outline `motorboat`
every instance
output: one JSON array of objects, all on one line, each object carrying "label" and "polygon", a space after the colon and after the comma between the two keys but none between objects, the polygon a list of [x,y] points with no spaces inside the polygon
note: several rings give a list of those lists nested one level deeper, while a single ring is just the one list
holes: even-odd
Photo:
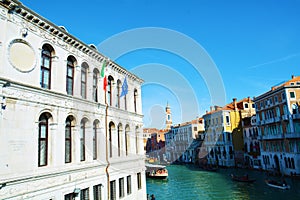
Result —
[{"label": "motorboat", "polygon": [[167,179],[168,177],[168,169],[167,171],[166,166],[161,165],[147,164],[146,165],[146,176],[147,178],[158,179]]},{"label": "motorboat", "polygon": [[284,181],[279,181],[273,180],[267,179],[269,180],[265,180],[265,181],[268,186],[280,189],[286,190],[290,189],[290,185],[289,185]]}]

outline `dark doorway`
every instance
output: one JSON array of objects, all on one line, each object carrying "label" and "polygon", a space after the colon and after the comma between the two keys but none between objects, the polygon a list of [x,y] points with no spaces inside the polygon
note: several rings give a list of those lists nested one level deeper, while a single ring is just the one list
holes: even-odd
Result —
[{"label": "dark doorway", "polygon": [[277,155],[274,155],[275,171],[279,173],[280,173],[280,168],[279,159]]}]

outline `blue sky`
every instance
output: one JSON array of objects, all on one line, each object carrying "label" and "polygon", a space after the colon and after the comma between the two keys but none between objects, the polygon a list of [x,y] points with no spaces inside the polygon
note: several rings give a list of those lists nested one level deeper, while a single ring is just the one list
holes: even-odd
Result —
[{"label": "blue sky", "polygon": [[[22,0],[22,3],[57,25],[64,25],[70,33],[85,43],[98,45],[115,35],[133,29],[148,27],[157,27],[175,31],[193,40],[203,48],[213,61],[218,70],[224,85],[227,104],[234,97],[241,99],[248,96],[253,97],[262,94],[278,83],[290,79],[292,74],[299,75],[300,63],[300,0],[251,0],[237,1],[197,0],[117,0],[107,1],[99,0],[81,1],[59,0],[43,1]],[[164,118],[164,108],[167,103],[171,106],[174,124],[191,120],[198,116],[202,116],[214,102],[211,97],[205,77],[201,76],[191,63],[180,55],[159,49],[144,48],[139,50],[132,51],[119,57],[115,61],[126,69],[135,72],[146,80],[142,90],[144,121],[145,127],[154,126],[162,129]],[[165,81],[148,82],[155,78]],[[182,45],[179,40],[173,42],[178,46]],[[125,45],[131,41],[125,41],[120,45]],[[155,36],[152,41],[157,43]],[[193,48],[188,51],[193,52]]]}]

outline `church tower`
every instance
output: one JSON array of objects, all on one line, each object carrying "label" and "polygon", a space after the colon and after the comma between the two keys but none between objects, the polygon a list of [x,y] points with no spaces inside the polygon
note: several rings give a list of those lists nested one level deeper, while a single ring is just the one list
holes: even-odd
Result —
[{"label": "church tower", "polygon": [[171,129],[172,124],[172,120],[171,109],[168,103],[167,102],[166,111],[166,129],[169,130]]}]

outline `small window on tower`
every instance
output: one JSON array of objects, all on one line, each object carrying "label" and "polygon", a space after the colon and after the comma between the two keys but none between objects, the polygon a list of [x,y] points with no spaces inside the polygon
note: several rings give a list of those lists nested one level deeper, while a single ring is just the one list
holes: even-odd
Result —
[{"label": "small window on tower", "polygon": [[170,115],[168,115],[168,120],[170,120]]}]

